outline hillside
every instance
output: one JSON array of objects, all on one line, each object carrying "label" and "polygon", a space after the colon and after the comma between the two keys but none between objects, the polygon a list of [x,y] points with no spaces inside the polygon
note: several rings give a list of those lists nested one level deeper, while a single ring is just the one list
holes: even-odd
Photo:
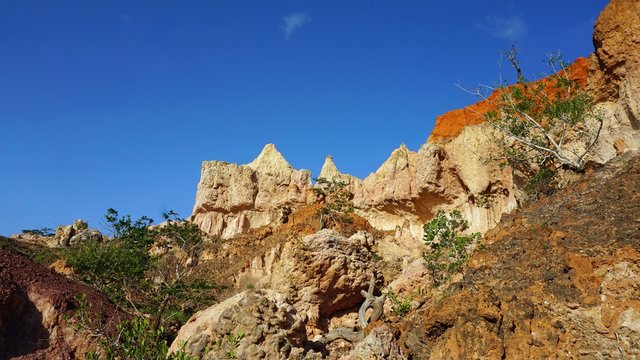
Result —
[{"label": "hillside", "polygon": [[[507,153],[495,140],[495,129],[484,117],[508,90],[538,86],[548,92],[558,91],[552,77],[506,87],[474,105],[442,114],[427,142],[414,152],[402,144],[364,180],[341,172],[330,155],[315,182],[310,171],[293,168],[274,144],[267,144],[254,161],[243,165],[217,160],[203,162],[192,214],[184,219],[169,211],[160,225],[145,217],[135,219],[109,208],[105,220],[114,232],[108,237],[79,220],[54,232],[38,230],[0,239],[0,360],[16,358],[220,359],[623,359],[640,357],[640,41],[640,1],[612,0],[597,20],[593,34],[594,52],[563,70],[568,82],[584,86],[603,124],[584,168],[538,165],[536,171],[553,170],[558,174],[552,184],[533,194],[527,188],[535,176],[490,155]],[[577,121],[574,132],[588,132],[591,122]],[[447,240],[455,243],[438,258]]]},{"label": "hillside", "polygon": [[640,154],[634,152],[617,159],[560,192],[507,217],[483,239],[470,260],[463,278],[437,299],[432,299],[400,325],[402,342],[416,358],[447,359],[473,358],[494,359],[540,358],[625,359],[640,355],[638,322],[640,318],[640,213]]}]

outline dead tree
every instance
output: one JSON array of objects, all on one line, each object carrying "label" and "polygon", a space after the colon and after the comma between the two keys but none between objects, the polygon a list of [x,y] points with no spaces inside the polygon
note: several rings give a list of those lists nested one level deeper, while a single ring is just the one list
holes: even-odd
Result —
[{"label": "dead tree", "polygon": [[[320,340],[321,343],[326,344],[338,339],[343,339],[353,343],[364,339],[365,329],[368,324],[376,321],[380,318],[383,312],[383,306],[386,299],[386,294],[379,296],[374,296],[375,284],[375,274],[372,273],[368,289],[366,292],[362,289],[361,294],[365,299],[358,312],[359,325],[358,330],[355,331],[349,328],[337,328],[332,330]],[[366,313],[369,308],[373,310],[368,320],[366,317]]]}]

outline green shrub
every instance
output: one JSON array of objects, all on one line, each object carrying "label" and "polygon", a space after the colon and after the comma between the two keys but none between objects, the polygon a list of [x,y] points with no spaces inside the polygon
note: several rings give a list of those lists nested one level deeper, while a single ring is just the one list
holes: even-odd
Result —
[{"label": "green shrub", "polygon": [[106,294],[115,302],[120,305],[124,305],[125,287],[138,287],[143,280],[150,261],[147,249],[133,247],[123,244],[118,238],[107,242],[89,241],[70,248],[66,251],[67,264],[73,268],[76,275],[81,281],[93,285]]},{"label": "green shrub", "polygon": [[41,236],[46,237],[51,237],[55,235],[55,231],[51,228],[45,227],[37,229],[24,229],[20,231],[24,234],[25,234]]},{"label": "green shrub", "polygon": [[392,292],[387,292],[387,298],[391,301],[392,307],[392,313],[397,316],[403,315],[407,313],[412,309],[411,305],[412,297],[404,297],[401,301],[396,294]]},{"label": "green shrub", "polygon": [[[157,337],[166,335],[162,328],[177,329],[196,311],[211,304],[219,288],[213,281],[191,277],[191,269],[196,265],[204,245],[204,235],[195,224],[180,219],[176,213],[172,211],[163,215],[166,222],[160,226],[151,229],[152,220],[144,216],[134,221],[129,215],[120,216],[116,210],[109,209],[105,218],[113,230],[114,238],[106,241],[89,241],[69,247],[65,252],[67,263],[74,268],[75,277],[98,288],[119,306],[128,309],[141,316],[138,320],[144,320],[146,323],[131,323],[131,328],[123,329],[132,331],[131,336],[136,335],[142,327],[150,326],[150,333]],[[152,246],[159,249],[164,248],[163,256],[150,256],[150,250]],[[165,339],[155,338],[157,343],[168,340],[168,334]]]},{"label": "green shrub", "polygon": [[480,96],[496,105],[497,110],[488,112],[485,116],[486,120],[503,135],[502,144],[507,149],[506,154],[511,163],[533,165],[534,169],[541,168],[555,169],[562,167],[577,171],[582,170],[591,151],[598,139],[603,125],[602,117],[596,110],[593,101],[584,87],[571,77],[568,64],[564,62],[560,54],[549,54],[547,62],[552,72],[546,79],[535,82],[529,82],[524,79],[517,55],[517,49],[513,47],[504,53],[506,58],[519,74],[518,84],[508,87],[501,83],[499,89],[499,99],[495,101],[485,96]]},{"label": "green shrub", "polygon": [[503,52],[503,57],[517,73],[518,79],[516,84],[509,85],[501,80],[497,86],[482,85],[470,92],[488,103],[495,109],[484,114],[485,121],[496,130],[494,140],[501,149],[501,154],[490,154],[492,159],[504,160],[503,164],[509,164],[526,183],[524,192],[530,200],[534,200],[541,194],[547,194],[557,188],[559,182],[555,179],[560,169],[578,172],[582,171],[598,140],[603,126],[603,117],[585,88],[572,74],[568,63],[564,62],[560,53],[547,55],[547,63],[551,73],[534,81],[526,80],[520,65],[517,48],[513,47]]},{"label": "green shrub", "polygon": [[100,317],[96,312],[92,304],[88,302],[86,295],[76,297],[78,307],[75,312],[69,319],[76,329],[89,332],[98,342],[100,350],[85,352],[85,359],[90,360],[104,359],[109,360],[123,359],[142,360],[195,360],[195,358],[188,355],[181,350],[168,355],[168,343],[166,339],[166,330],[162,328],[154,330],[148,320],[142,317],[135,317],[117,323],[115,335],[104,330],[105,324],[96,323],[96,319]]},{"label": "green shrub", "polygon": [[152,259],[148,251],[150,246],[153,242],[153,232],[148,227],[154,221],[147,217],[142,217],[136,221],[132,221],[130,215],[120,217],[115,209],[108,209],[105,218],[113,230],[114,239],[106,241],[89,241],[70,247],[65,251],[67,264],[73,268],[76,275],[81,281],[91,284],[107,294],[113,301],[120,305],[125,305],[125,291],[127,287],[139,288],[144,281],[145,274],[149,267]]},{"label": "green shrub", "polygon": [[352,219],[347,215],[354,211],[352,200],[352,195],[346,187],[347,183],[338,179],[328,180],[322,177],[314,179],[317,183],[313,190],[325,205],[317,211],[320,216],[321,229],[328,228],[331,223],[351,223]]},{"label": "green shrub", "polygon": [[469,228],[468,222],[462,218],[460,212],[456,210],[448,214],[440,210],[432,220],[424,225],[424,241],[430,247],[430,251],[424,254],[427,267],[431,274],[435,284],[440,285],[452,275],[461,269],[470,256],[468,246],[480,238],[480,234],[476,233],[465,235],[462,234]]},{"label": "green shrub", "polygon": [[121,241],[128,246],[141,248],[150,246],[154,242],[153,233],[154,232],[148,227],[153,224],[153,220],[145,215],[134,221],[131,219],[131,215],[128,214],[121,217],[118,212],[112,208],[108,208],[105,218],[113,232],[113,237]]}]

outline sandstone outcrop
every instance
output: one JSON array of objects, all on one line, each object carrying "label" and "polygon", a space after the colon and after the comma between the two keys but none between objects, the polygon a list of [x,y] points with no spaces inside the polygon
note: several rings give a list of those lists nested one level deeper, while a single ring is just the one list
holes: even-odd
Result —
[{"label": "sandstone outcrop", "polygon": [[250,229],[280,223],[284,213],[311,202],[312,193],[311,174],[306,170],[295,170],[278,151],[273,144],[268,144],[254,161],[245,165],[238,165],[220,161],[203,161],[201,176],[196,195],[196,201],[191,219],[210,235],[228,238]]},{"label": "sandstone outcrop", "polygon": [[[363,180],[339,172],[331,157],[327,158],[320,175],[329,180],[338,179],[348,184],[348,189],[354,194],[353,203],[357,214],[365,219],[376,229],[394,231],[398,227],[407,227],[402,246],[413,251],[421,246],[422,225],[431,218],[438,208],[460,208],[474,226],[473,231],[486,231],[498,222],[502,213],[507,212],[516,207],[516,201],[511,173],[494,162],[487,162],[490,147],[487,143],[487,134],[481,131],[465,130],[456,138],[445,144],[426,143],[418,152],[413,152],[403,145],[394,151],[378,170]],[[298,171],[293,169],[272,145],[267,145],[259,157],[249,165],[237,165],[216,161],[204,162],[192,220],[206,232],[227,238],[254,228],[282,223],[284,215],[314,201],[309,171],[304,170]]]},{"label": "sandstone outcrop", "polygon": [[361,185],[361,180],[354,176],[340,172],[335,164],[332,156],[328,155],[325,159],[325,161],[322,167],[318,178],[323,178],[329,181],[337,180],[345,183],[350,190],[357,186]]},{"label": "sandstone outcrop", "polygon": [[306,340],[303,319],[290,304],[286,302],[284,295],[271,290],[248,290],[200,312],[196,313],[180,331],[171,346],[170,353],[182,349],[188,354],[199,359],[221,359],[228,358],[251,359],[289,359],[292,355],[303,352],[302,346]]},{"label": "sandstone outcrop", "polygon": [[620,98],[626,86],[631,86],[637,98],[637,93],[640,82],[638,78],[640,67],[640,5],[639,1],[617,0],[611,0],[599,16],[594,27],[593,41],[595,50],[592,56],[592,63],[590,77],[591,86],[594,94],[598,100],[606,100],[615,101]]},{"label": "sandstone outcrop", "polygon": [[305,236],[300,242],[290,241],[275,247],[265,255],[254,259],[249,268],[239,274],[236,280],[238,284],[251,284],[257,288],[271,289],[286,295],[287,299],[305,319],[309,334],[317,333],[336,313],[356,308],[364,299],[359,291],[367,289],[371,275],[376,273],[375,266],[371,261],[372,255],[370,250],[373,244],[372,236],[364,232],[358,232],[348,239],[332,230],[325,229],[315,234]]},{"label": "sandstone outcrop", "polygon": [[594,28],[593,40],[595,51],[591,56],[591,65],[589,77],[590,93],[600,102],[599,106],[605,117],[605,130],[597,150],[599,156],[598,160],[604,162],[627,150],[640,149],[640,1],[612,0],[599,16]]},{"label": "sandstone outcrop", "polygon": [[[382,281],[376,267],[371,250],[375,243],[372,235],[361,230],[348,238],[332,230],[325,229],[299,239],[294,239],[278,244],[261,256],[256,257],[245,270],[235,276],[236,288],[250,288],[194,315],[180,331],[171,348],[172,352],[183,347],[190,354],[214,358],[231,350],[240,358],[296,358],[301,354],[314,354],[310,349],[315,347],[322,348],[332,346],[319,340],[336,328],[356,321],[359,306],[365,301],[362,292],[374,285],[368,295],[375,297],[375,284]],[[395,338],[384,331],[370,334],[358,348],[358,353],[377,353],[400,354]],[[218,341],[224,345],[215,349],[208,355],[204,355],[203,349],[212,347]],[[314,339],[315,345],[308,344],[309,339]],[[228,344],[231,335],[235,339]]]},{"label": "sandstone outcrop", "polygon": [[57,228],[53,236],[44,236],[40,234],[28,231],[22,234],[18,234],[10,236],[15,240],[32,243],[35,245],[43,245],[54,248],[57,247],[66,247],[86,241],[101,241],[108,238],[96,229],[90,229],[87,222],[81,219],[77,219],[70,225],[62,225]]},{"label": "sandstone outcrop", "polygon": [[57,246],[64,247],[77,244],[86,241],[101,241],[105,239],[105,236],[95,229],[90,229],[86,221],[79,219],[74,221],[72,225],[64,225],[57,228],[54,238],[56,240]]},{"label": "sandstone outcrop", "polygon": [[514,185],[510,171],[501,167],[497,161],[490,161],[491,145],[487,140],[487,134],[468,127],[457,137],[445,144],[425,143],[418,152],[413,152],[402,146],[394,151],[378,170],[364,180],[364,186],[356,191],[354,202],[358,214],[367,219],[375,228],[393,231],[399,226],[403,227],[408,220],[410,231],[413,237],[413,244],[406,244],[411,248],[419,248],[422,243],[422,225],[426,222],[440,209],[459,209],[472,224],[472,231],[479,231],[483,232],[492,227],[499,221],[502,214],[515,208],[517,204],[513,189]]}]

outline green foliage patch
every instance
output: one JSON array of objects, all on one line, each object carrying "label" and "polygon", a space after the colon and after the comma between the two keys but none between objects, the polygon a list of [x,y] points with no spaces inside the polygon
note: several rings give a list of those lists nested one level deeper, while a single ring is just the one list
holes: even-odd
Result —
[{"label": "green foliage patch", "polygon": [[462,218],[461,213],[456,210],[448,214],[440,209],[431,221],[424,225],[424,241],[430,247],[430,251],[424,254],[427,267],[431,274],[435,285],[439,285],[446,281],[451,275],[461,270],[461,269],[468,259],[470,255],[469,246],[480,239],[480,234],[476,233],[464,235],[464,233],[469,227],[468,222]]},{"label": "green foliage patch", "polygon": [[319,198],[323,201],[324,206],[317,211],[320,216],[321,229],[330,227],[331,224],[347,223],[351,223],[352,219],[348,214],[354,211],[352,200],[353,195],[347,189],[347,183],[339,179],[328,180],[322,177],[315,179],[316,183],[316,187],[314,187],[314,191]]},{"label": "green foliage patch", "polygon": [[[119,336],[116,340],[102,334],[101,346],[107,359],[159,359],[166,357],[166,345],[175,331],[196,311],[212,304],[219,288],[214,282],[191,276],[191,270],[196,264],[205,245],[203,234],[197,225],[183,220],[175,212],[171,211],[163,215],[165,223],[151,228],[153,220],[146,216],[133,220],[130,215],[121,216],[115,209],[109,209],[104,217],[113,231],[114,238],[103,241],[88,241],[68,247],[64,254],[68,265],[73,267],[75,276],[80,280],[94,286],[105,294],[120,307],[135,315],[132,319],[118,325]],[[83,310],[89,305],[83,303],[75,316],[80,324],[85,323]],[[169,357],[173,359],[184,359],[184,357]],[[100,354],[88,354],[89,358]]]}]

